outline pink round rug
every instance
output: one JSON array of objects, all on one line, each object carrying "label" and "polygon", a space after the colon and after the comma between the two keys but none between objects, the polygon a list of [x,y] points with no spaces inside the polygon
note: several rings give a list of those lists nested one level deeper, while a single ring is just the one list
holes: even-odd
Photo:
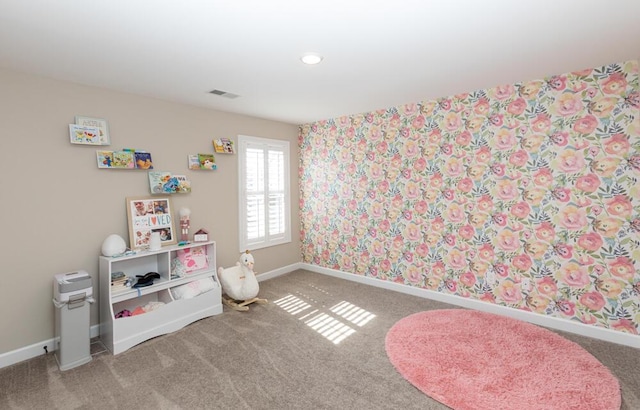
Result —
[{"label": "pink round rug", "polygon": [[399,373],[421,391],[436,400],[456,410],[469,409],[551,409],[578,410],[620,409],[621,401],[619,382],[606,367],[579,345],[543,328],[511,318],[472,310],[451,309],[420,312],[401,319],[387,332],[385,344],[388,357]]}]

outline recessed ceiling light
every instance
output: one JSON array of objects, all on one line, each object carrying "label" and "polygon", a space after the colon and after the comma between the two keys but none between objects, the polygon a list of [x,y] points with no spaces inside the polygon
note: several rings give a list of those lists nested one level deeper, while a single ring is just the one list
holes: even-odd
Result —
[{"label": "recessed ceiling light", "polygon": [[302,62],[309,65],[314,65],[320,63],[323,59],[323,57],[317,54],[311,53],[309,53],[302,56],[301,59]]}]

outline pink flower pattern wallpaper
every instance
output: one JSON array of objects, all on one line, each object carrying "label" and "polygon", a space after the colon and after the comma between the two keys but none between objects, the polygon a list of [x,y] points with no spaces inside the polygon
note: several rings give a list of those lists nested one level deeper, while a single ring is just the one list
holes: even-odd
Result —
[{"label": "pink flower pattern wallpaper", "polygon": [[300,131],[301,232],[304,262],[337,270],[556,317],[638,335],[640,319],[640,97],[637,60],[513,84],[303,125]]}]

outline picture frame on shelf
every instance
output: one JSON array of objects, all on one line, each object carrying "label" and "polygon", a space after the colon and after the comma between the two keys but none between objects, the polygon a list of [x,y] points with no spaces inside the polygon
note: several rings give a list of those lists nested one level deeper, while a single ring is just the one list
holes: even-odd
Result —
[{"label": "picture frame on shelf", "polygon": [[69,124],[69,131],[70,141],[72,144],[93,145],[102,145],[100,139],[100,131],[98,127],[78,125],[76,124]]},{"label": "picture frame on shelf", "polygon": [[88,117],[84,116],[75,116],[75,124],[81,126],[97,127],[99,130],[99,143],[94,145],[111,145],[108,124],[105,119]]},{"label": "picture frame on shelf", "polygon": [[156,232],[160,233],[161,246],[176,244],[177,242],[175,226],[173,219],[173,209],[170,197],[166,196],[157,196],[155,197],[126,197],[126,204],[127,218],[129,230],[130,247],[132,250],[148,248],[152,233]]}]

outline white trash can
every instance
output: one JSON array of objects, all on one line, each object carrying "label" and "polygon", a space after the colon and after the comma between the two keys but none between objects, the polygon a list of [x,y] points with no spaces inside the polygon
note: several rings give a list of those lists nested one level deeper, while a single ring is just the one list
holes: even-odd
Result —
[{"label": "white trash can", "polygon": [[53,301],[55,308],[55,355],[60,371],[68,370],[91,361],[90,346],[90,304],[94,302],[93,295],[92,281],[87,271],[79,271],[55,275],[53,286]]}]

